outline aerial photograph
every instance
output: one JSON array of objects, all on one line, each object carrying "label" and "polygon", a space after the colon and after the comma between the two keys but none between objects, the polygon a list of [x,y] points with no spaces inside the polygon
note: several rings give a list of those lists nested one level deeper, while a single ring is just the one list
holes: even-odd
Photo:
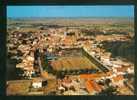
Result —
[{"label": "aerial photograph", "polygon": [[37,95],[40,96],[46,96],[51,95],[55,96],[70,95],[68,96],[77,95],[88,95],[92,96],[94,95],[98,96],[103,95],[107,96],[112,95],[135,95],[134,88],[134,63],[135,59],[134,50],[135,43],[134,20],[134,6],[130,5],[117,5],[113,6],[109,5],[83,6],[69,6],[65,5],[59,6],[46,6],[7,6],[7,24],[6,45],[7,49],[6,74],[6,95],[31,96]]}]

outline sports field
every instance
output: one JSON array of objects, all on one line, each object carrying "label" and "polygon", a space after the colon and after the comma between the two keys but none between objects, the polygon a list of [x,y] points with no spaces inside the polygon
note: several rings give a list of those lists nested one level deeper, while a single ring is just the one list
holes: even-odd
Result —
[{"label": "sports field", "polygon": [[83,56],[84,57],[80,56],[81,57],[76,56],[78,57],[62,57],[57,60],[52,62],[51,64],[54,70],[70,70],[85,69],[98,69],[96,65],[92,63],[89,59]]}]

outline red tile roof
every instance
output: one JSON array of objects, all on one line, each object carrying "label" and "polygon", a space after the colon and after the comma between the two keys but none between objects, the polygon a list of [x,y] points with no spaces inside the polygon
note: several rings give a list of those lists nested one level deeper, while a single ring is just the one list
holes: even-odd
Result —
[{"label": "red tile roof", "polygon": [[86,88],[88,91],[89,92],[95,91],[100,92],[101,92],[102,88],[100,85],[99,85],[94,81],[88,81],[90,80],[86,81]]}]

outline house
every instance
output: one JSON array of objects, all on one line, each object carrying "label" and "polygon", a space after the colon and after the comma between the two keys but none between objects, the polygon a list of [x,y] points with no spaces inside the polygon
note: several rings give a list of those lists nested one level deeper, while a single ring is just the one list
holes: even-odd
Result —
[{"label": "house", "polygon": [[89,80],[87,82],[86,80],[85,86],[86,84],[86,88],[89,93],[93,95],[102,91],[102,89],[101,85],[97,84],[95,81]]},{"label": "house", "polygon": [[127,70],[129,74],[134,74],[134,69],[132,68],[128,68]]},{"label": "house", "polygon": [[112,78],[112,84],[115,86],[119,86],[120,87],[124,85],[124,79],[123,75],[117,75],[117,76]]},{"label": "house", "polygon": [[37,79],[33,79],[32,82],[32,87],[35,88],[41,88],[42,86],[42,79],[36,78]]}]

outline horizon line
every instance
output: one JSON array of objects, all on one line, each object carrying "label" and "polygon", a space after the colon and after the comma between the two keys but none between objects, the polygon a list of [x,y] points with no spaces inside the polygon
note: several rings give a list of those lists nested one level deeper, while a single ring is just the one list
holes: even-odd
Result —
[{"label": "horizon line", "polygon": [[122,17],[127,18],[134,18],[134,16],[69,16],[71,17],[67,16],[69,17],[63,16],[56,16],[58,17],[53,16],[49,17],[45,16],[29,16],[31,17],[25,16],[27,17],[6,17],[9,18],[79,18],[77,17],[82,18],[107,18],[111,17],[118,18],[124,18]]}]

